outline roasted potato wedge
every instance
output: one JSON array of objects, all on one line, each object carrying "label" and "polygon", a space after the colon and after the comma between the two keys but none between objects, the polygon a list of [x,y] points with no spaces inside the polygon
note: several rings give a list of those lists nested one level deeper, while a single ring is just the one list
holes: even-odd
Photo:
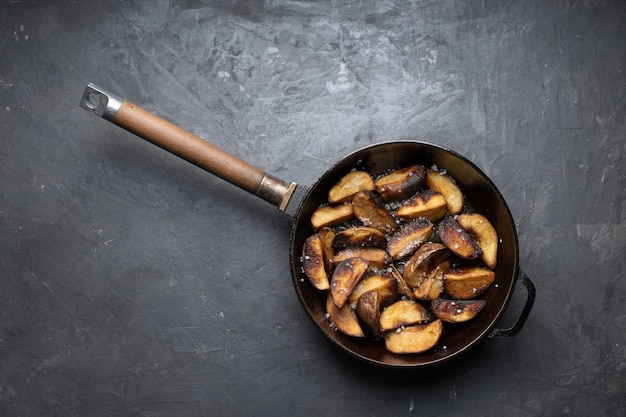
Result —
[{"label": "roasted potato wedge", "polygon": [[469,234],[466,230],[462,228],[454,217],[447,217],[439,223],[438,230],[440,239],[454,254],[463,259],[475,259],[481,256],[483,253],[476,239]]},{"label": "roasted potato wedge", "polygon": [[376,192],[386,201],[393,201],[406,199],[415,194],[418,190],[422,188],[425,182],[427,172],[425,167],[420,165],[416,165],[395,170],[388,174],[381,177],[375,181]]},{"label": "roasted potato wedge", "polygon": [[412,254],[424,243],[431,237],[433,230],[433,224],[427,218],[420,218],[404,224],[389,239],[387,245],[387,251],[394,260],[402,259]]},{"label": "roasted potato wedge", "polygon": [[403,271],[403,278],[410,287],[415,288],[419,286],[434,270],[438,265],[450,256],[450,251],[446,246],[440,243],[431,242],[427,242],[420,247],[407,262]]},{"label": "roasted potato wedge", "polygon": [[368,291],[359,296],[356,306],[357,315],[365,325],[374,337],[380,337],[382,333],[380,329],[379,322],[381,311],[381,295],[376,291]]},{"label": "roasted potato wedge", "polygon": [[332,275],[330,285],[330,292],[336,305],[340,308],[344,305],[355,286],[362,278],[366,273],[369,263],[366,259],[360,258],[349,258],[339,263],[336,267]]},{"label": "roasted potato wedge", "polygon": [[431,318],[426,308],[416,301],[410,300],[399,300],[385,308],[381,313],[380,318],[380,329],[383,331],[387,331],[410,325],[420,323],[424,323],[430,320]]},{"label": "roasted potato wedge", "polygon": [[348,302],[352,304],[357,302],[360,297],[365,293],[371,291],[375,291],[379,293],[380,297],[380,302],[383,306],[389,304],[396,298],[398,290],[398,284],[395,278],[390,275],[374,274],[370,274],[361,279],[348,297]]},{"label": "roasted potato wedge", "polygon": [[325,267],[323,248],[323,244],[320,235],[316,233],[306,239],[303,248],[302,258],[303,268],[306,276],[314,287],[319,290],[328,290],[330,287],[328,276]]},{"label": "roasted potato wedge", "polygon": [[446,322],[455,323],[465,322],[474,318],[480,313],[486,304],[485,300],[459,300],[437,299],[431,302],[431,310],[436,317]]},{"label": "roasted potato wedge", "polygon": [[335,233],[333,229],[329,227],[323,227],[316,233],[320,236],[322,243],[322,250],[324,258],[324,263],[327,271],[331,271],[333,266],[332,261],[335,251],[332,245],[335,235]]},{"label": "roasted potato wedge", "polygon": [[447,211],[452,215],[460,214],[464,205],[464,197],[462,192],[452,177],[445,173],[446,172],[429,169],[427,173],[426,184],[429,188],[442,194],[446,200],[447,206]]},{"label": "roasted potato wedge", "polygon": [[370,174],[364,171],[352,171],[340,179],[338,183],[329,190],[328,198],[328,202],[332,204],[343,202],[350,201],[357,192],[364,190],[375,190],[375,184]]},{"label": "roasted potato wedge", "polygon": [[406,299],[413,300],[414,296],[413,291],[404,279],[402,275],[398,270],[394,264],[389,266],[390,275],[395,278],[398,284],[398,294]]},{"label": "roasted potato wedge", "polygon": [[346,203],[342,203],[338,205],[326,205],[319,208],[311,215],[311,224],[314,230],[317,230],[323,227],[329,227],[336,226],[354,219],[354,212],[352,203],[348,202]]},{"label": "roasted potato wedge", "polygon": [[415,288],[414,293],[415,298],[422,300],[433,300],[439,298],[443,291],[443,281],[444,273],[450,266],[450,260],[446,260],[442,262]]},{"label": "roasted potato wedge", "polygon": [[448,207],[445,198],[441,193],[431,190],[425,190],[411,198],[402,202],[399,207],[395,210],[394,215],[398,218],[405,220],[410,219],[425,218],[431,221],[435,221],[441,219],[448,211]]},{"label": "roasted potato wedge", "polygon": [[448,269],[444,274],[444,289],[451,298],[463,300],[473,298],[483,293],[495,280],[495,272],[487,268],[476,266],[466,266],[462,267]]},{"label": "roasted potato wedge", "polygon": [[358,318],[354,309],[352,309],[350,305],[346,304],[339,308],[335,303],[331,295],[329,293],[326,303],[326,307],[328,318],[333,326],[334,326],[345,335],[357,338],[364,338],[365,334],[359,322]]},{"label": "roasted potato wedge", "polygon": [[429,350],[436,346],[440,339],[443,331],[442,321],[438,319],[426,324],[409,326],[397,331],[392,331],[385,334],[385,345],[387,350],[393,353],[400,354],[410,354],[421,353]]},{"label": "roasted potato wedge", "polygon": [[368,260],[371,269],[384,269],[393,261],[385,250],[377,248],[363,247],[358,247],[354,248],[348,248],[335,253],[332,262],[334,266],[347,259],[357,257]]},{"label": "roasted potato wedge", "polygon": [[475,239],[482,252],[481,259],[486,266],[493,269],[497,262],[497,255],[499,240],[496,230],[486,217],[478,213],[472,213],[470,214],[462,214],[458,216],[457,221],[460,226],[470,235]]},{"label": "roasted potato wedge", "polygon": [[337,249],[342,249],[348,247],[375,247],[383,249],[387,248],[387,240],[384,234],[379,230],[377,228],[364,226],[354,226],[337,233],[332,243],[333,247]]},{"label": "roasted potato wedge", "polygon": [[398,227],[394,218],[385,207],[381,199],[371,191],[359,191],[354,197],[352,201],[355,216],[366,226],[370,226],[378,229],[384,233],[391,233],[396,231]]}]

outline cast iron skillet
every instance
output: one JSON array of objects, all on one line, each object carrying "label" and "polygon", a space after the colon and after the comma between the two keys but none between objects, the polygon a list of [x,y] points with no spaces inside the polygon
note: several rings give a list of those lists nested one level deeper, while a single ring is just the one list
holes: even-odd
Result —
[{"label": "cast iron skillet", "polygon": [[[416,368],[437,364],[451,359],[468,350],[485,337],[512,337],[520,331],[532,308],[535,296],[534,285],[519,268],[519,259],[517,235],[512,216],[501,194],[491,180],[473,163],[453,151],[431,144],[412,141],[388,142],[365,147],[345,157],[332,167],[310,188],[280,180],[161,118],[90,83],[85,89],[80,106],[97,115],[104,118],[162,148],[277,206],[279,210],[295,218],[291,232],[290,259],[293,284],[304,308],[313,322],[331,342],[347,353],[366,362],[393,368]],[[473,210],[485,215],[495,228],[501,240],[495,269],[496,281],[481,297],[487,301],[484,309],[473,321],[446,327],[438,347],[424,354],[400,355],[389,353],[381,341],[352,339],[333,329],[327,321],[325,308],[326,294],[313,289],[303,272],[301,254],[305,239],[313,233],[310,218],[314,210],[326,201],[328,191],[341,177],[357,167],[375,175],[387,170],[419,163],[444,169],[456,180]],[[496,329],[495,325],[508,306],[518,279],[525,285],[528,295],[524,306],[515,324],[509,329]]]}]

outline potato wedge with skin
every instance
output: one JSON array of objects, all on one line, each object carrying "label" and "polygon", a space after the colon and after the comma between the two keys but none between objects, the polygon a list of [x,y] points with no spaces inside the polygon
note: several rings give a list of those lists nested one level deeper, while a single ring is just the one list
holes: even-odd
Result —
[{"label": "potato wedge with skin", "polygon": [[341,231],[336,234],[332,244],[334,248],[339,249],[350,247],[375,247],[383,249],[387,248],[387,240],[384,234],[379,230],[373,227],[361,226],[355,226]]},{"label": "potato wedge with skin", "polygon": [[482,310],[487,303],[483,300],[459,300],[437,299],[431,302],[431,310],[436,317],[446,322],[455,323],[461,323],[475,318]]},{"label": "potato wedge with skin", "polygon": [[395,210],[394,215],[403,220],[417,219],[422,217],[432,221],[440,220],[448,211],[448,207],[444,196],[440,193],[430,190],[426,190],[401,203],[399,207]]},{"label": "potato wedge with skin", "polygon": [[422,188],[425,183],[426,175],[427,171],[425,167],[421,165],[416,165],[404,168],[397,169],[388,174],[381,177],[375,181],[376,192],[386,201],[394,201],[406,199],[415,194],[418,190]]},{"label": "potato wedge with skin", "polygon": [[349,258],[339,263],[333,272],[330,284],[330,293],[336,306],[340,308],[344,306],[350,294],[356,285],[366,273],[369,263],[366,259],[360,258]]},{"label": "potato wedge with skin", "polygon": [[328,318],[333,326],[345,335],[357,338],[364,338],[365,334],[360,324],[355,311],[347,304],[341,307],[337,307],[333,300],[331,295],[329,293],[326,303],[326,307]]},{"label": "potato wedge with skin", "polygon": [[380,303],[383,305],[388,305],[396,298],[398,290],[398,284],[395,278],[389,275],[377,274],[370,274],[361,279],[356,285],[348,298],[348,302],[351,304],[355,304],[364,293],[372,291],[379,293],[380,297]]},{"label": "potato wedge with skin", "polygon": [[475,239],[482,252],[481,259],[486,266],[493,269],[497,262],[497,255],[499,240],[496,230],[486,217],[478,213],[472,213],[468,214],[462,214],[458,216],[457,221],[461,227]]},{"label": "potato wedge with skin", "polygon": [[440,339],[443,331],[443,325],[441,320],[438,319],[426,324],[409,326],[397,331],[389,332],[385,334],[385,346],[388,351],[398,354],[410,354],[421,353],[429,350],[436,346]]},{"label": "potato wedge with skin", "polygon": [[338,252],[336,252],[332,260],[333,265],[337,265],[347,259],[357,257],[362,258],[367,260],[371,269],[384,269],[392,262],[391,258],[385,250],[377,248],[361,247],[354,248],[348,248]]},{"label": "potato wedge with skin", "polygon": [[394,218],[385,207],[381,199],[376,195],[370,191],[361,191],[356,194],[352,200],[354,215],[366,226],[370,226],[378,229],[384,233],[391,233],[397,230],[398,227]]},{"label": "potato wedge with skin", "polygon": [[466,232],[453,217],[447,217],[439,223],[438,230],[440,239],[454,254],[463,259],[476,259],[482,255],[482,251],[476,239]]},{"label": "potato wedge with skin", "polygon": [[420,218],[404,224],[389,239],[387,245],[387,251],[394,260],[402,259],[412,254],[424,243],[431,237],[434,227],[431,221],[425,218]]},{"label": "potato wedge with skin", "polygon": [[338,183],[329,190],[328,198],[328,202],[332,204],[343,202],[350,201],[357,192],[364,190],[375,190],[375,186],[374,181],[370,175],[370,174],[364,171],[352,171],[340,179]]},{"label": "potato wedge with skin", "polygon": [[462,192],[452,177],[445,172],[429,169],[427,173],[426,184],[429,188],[442,194],[446,200],[448,211],[452,216],[458,214],[462,211],[464,204],[464,197]]},{"label": "potato wedge with skin", "polygon": [[334,248],[332,246],[332,242],[335,236],[334,230],[329,227],[323,227],[317,232],[320,237],[322,242],[322,250],[324,259],[324,263],[327,271],[331,271],[333,266],[332,262],[335,252]]},{"label": "potato wedge with skin", "polygon": [[367,291],[359,297],[356,306],[357,315],[365,325],[368,330],[376,337],[380,337],[382,333],[379,325],[379,321],[381,310],[381,295],[376,291]]},{"label": "potato wedge with skin", "polygon": [[337,205],[328,205],[320,207],[311,215],[311,224],[314,230],[317,230],[323,227],[329,227],[336,226],[354,219],[354,211],[351,202],[343,203]]},{"label": "potato wedge with skin", "polygon": [[443,291],[444,272],[450,267],[450,261],[446,260],[438,265],[420,284],[414,291],[415,298],[421,300],[433,300],[439,298]]},{"label": "potato wedge with skin", "polygon": [[425,280],[439,264],[450,257],[450,251],[444,244],[432,242],[427,242],[420,247],[413,255],[406,264],[402,275],[407,284],[414,289],[419,286],[421,282]]},{"label": "potato wedge with skin", "polygon": [[495,272],[487,268],[476,266],[466,266],[464,267],[452,268],[444,272],[444,290],[451,298],[463,300],[473,298],[483,293],[495,281]]},{"label": "potato wedge with skin", "polygon": [[383,331],[387,331],[415,324],[428,322],[431,318],[426,308],[416,301],[408,300],[399,300],[385,308],[380,315],[380,329]]},{"label": "potato wedge with skin", "polygon": [[398,284],[398,294],[406,299],[412,300],[415,298],[412,290],[406,282],[402,276],[402,275],[398,270],[395,265],[391,264],[389,268],[390,275],[395,278]]},{"label": "potato wedge with skin", "polygon": [[319,234],[315,234],[308,237],[305,241],[303,248],[302,258],[303,268],[306,276],[314,287],[319,290],[328,290],[330,287],[329,281],[325,266],[323,250],[323,243]]}]

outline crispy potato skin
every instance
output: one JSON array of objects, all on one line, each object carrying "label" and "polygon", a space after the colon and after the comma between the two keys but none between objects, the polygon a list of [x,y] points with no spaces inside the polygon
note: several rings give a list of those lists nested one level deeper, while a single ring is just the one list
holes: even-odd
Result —
[{"label": "crispy potato skin", "polygon": [[461,213],[465,203],[463,194],[452,177],[443,172],[430,169],[427,171],[426,183],[429,188],[438,192],[444,196],[449,214],[454,215]]},{"label": "crispy potato skin", "polygon": [[337,265],[332,275],[330,286],[330,292],[336,306],[340,308],[343,307],[356,284],[359,282],[366,272],[370,262],[362,258],[348,258]]},{"label": "crispy potato skin", "polygon": [[448,260],[444,260],[426,277],[414,291],[415,298],[421,300],[433,300],[439,298],[443,291],[443,282],[444,272],[450,267],[450,263]]},{"label": "crispy potato skin", "polygon": [[311,215],[311,224],[314,230],[317,230],[323,227],[329,227],[336,226],[354,219],[354,210],[351,202],[343,203],[337,205],[327,205],[319,208]]},{"label": "crispy potato skin", "polygon": [[350,247],[374,247],[384,249],[387,245],[387,240],[384,234],[379,230],[373,227],[361,226],[355,226],[336,233],[332,243],[334,248],[339,249]]},{"label": "crispy potato skin", "polygon": [[402,275],[405,281],[410,287],[415,288],[419,286],[421,282],[427,278],[430,274],[440,263],[449,258],[450,252],[446,246],[440,243],[429,242],[422,245],[413,255],[406,264]]},{"label": "crispy potato skin", "polygon": [[388,266],[392,262],[391,258],[385,250],[371,247],[352,247],[354,248],[349,248],[336,252],[332,260],[334,266],[347,259],[356,257],[366,259],[369,263],[369,267],[377,269],[382,269]]},{"label": "crispy potato skin", "polygon": [[329,190],[328,201],[332,204],[350,201],[357,192],[364,190],[374,190],[375,188],[374,182],[369,173],[362,171],[354,171],[347,174],[334,186]]},{"label": "crispy potato skin", "polygon": [[430,350],[438,343],[443,331],[442,320],[438,319],[434,321],[423,325],[415,325],[406,327],[398,331],[392,331],[385,334],[385,345],[388,351],[398,354],[412,354],[424,352]]},{"label": "crispy potato skin", "polygon": [[375,181],[376,190],[384,200],[389,201],[403,200],[409,198],[422,188],[425,183],[427,170],[423,165],[415,165],[406,168],[398,169],[382,177]]},{"label": "crispy potato skin", "polygon": [[351,304],[357,302],[362,295],[367,292],[374,291],[378,293],[380,297],[380,305],[386,305],[392,302],[397,297],[398,285],[397,281],[391,276],[377,273],[375,274],[370,274],[361,279],[356,285],[348,298],[348,302]]},{"label": "crispy potato skin", "polygon": [[404,224],[389,239],[387,245],[387,251],[394,260],[402,259],[412,254],[424,243],[431,237],[434,227],[431,221],[425,218],[420,218]]},{"label": "crispy potato skin", "polygon": [[329,293],[326,303],[326,308],[329,319],[334,326],[345,335],[357,338],[364,338],[365,334],[359,322],[355,311],[348,304],[338,307],[335,303],[331,295]]},{"label": "crispy potato skin", "polygon": [[356,309],[357,315],[365,325],[368,330],[376,337],[380,337],[382,333],[379,326],[379,321],[381,309],[381,295],[376,291],[367,291],[358,298]]},{"label": "crispy potato skin", "polygon": [[486,217],[478,213],[472,213],[470,214],[462,214],[458,216],[457,221],[462,228],[471,236],[475,239],[482,252],[481,259],[486,266],[493,269],[497,262],[497,256],[499,240],[496,230]]},{"label": "crispy potato skin", "polygon": [[441,193],[430,190],[426,190],[405,201],[395,210],[394,215],[398,218],[406,220],[421,218],[425,218],[431,221],[435,221],[440,219],[445,216],[448,211],[448,207],[445,198]]},{"label": "crispy potato skin", "polygon": [[385,207],[381,199],[376,195],[370,191],[359,191],[354,197],[352,201],[355,216],[366,226],[370,226],[378,229],[384,233],[390,233],[396,231],[398,227],[394,218]]},{"label": "crispy potato skin", "polygon": [[380,315],[380,329],[383,331],[387,331],[399,328],[403,326],[412,325],[418,323],[424,323],[430,320],[430,316],[425,307],[415,301],[409,300],[399,300],[385,308]]},{"label": "crispy potato skin", "polygon": [[463,259],[476,259],[482,255],[482,251],[477,241],[459,225],[457,221],[452,217],[447,217],[439,223],[438,230],[441,241],[457,256]]},{"label": "crispy potato skin", "polygon": [[465,300],[473,298],[481,294],[487,290],[495,280],[495,273],[490,269],[478,266],[464,266],[466,267],[451,268],[444,273],[444,289],[449,296],[455,299]]},{"label": "crispy potato skin", "polygon": [[326,272],[323,251],[323,245],[322,240],[319,234],[314,234],[306,239],[303,248],[302,261],[305,274],[314,287],[319,290],[328,290],[330,287],[328,276]]},{"label": "crispy potato skin", "polygon": [[431,301],[431,310],[436,317],[446,322],[453,323],[459,323],[471,320],[477,316],[482,310],[487,303],[483,300],[459,300],[438,299]]},{"label": "crispy potato skin", "polygon": [[327,271],[332,271],[332,260],[334,256],[335,252],[334,248],[332,247],[332,243],[336,234],[332,228],[328,227],[323,227],[316,233],[320,236],[322,243],[322,249],[324,260],[325,267]]}]

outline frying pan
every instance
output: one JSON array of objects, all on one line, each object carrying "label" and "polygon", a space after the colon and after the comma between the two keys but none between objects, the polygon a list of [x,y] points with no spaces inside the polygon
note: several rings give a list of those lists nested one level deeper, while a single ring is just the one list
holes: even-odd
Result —
[{"label": "frying pan", "polygon": [[[86,87],[80,103],[81,107],[231,183],[273,204],[282,212],[294,218],[291,234],[290,259],[293,284],[304,309],[317,328],[334,344],[347,353],[366,362],[392,368],[416,368],[430,366],[451,360],[469,349],[485,338],[511,337],[521,330],[534,304],[535,292],[534,283],[519,269],[518,239],[512,215],[502,195],[490,179],[473,163],[454,151],[432,144],[415,141],[398,141],[375,144],[356,151],[343,158],[322,175],[313,186],[307,187],[279,179],[140,107],[90,83]],[[314,233],[309,219],[315,209],[327,202],[328,190],[345,175],[355,169],[362,169],[374,175],[393,169],[414,164],[443,168],[457,181],[473,211],[483,214],[494,226],[500,239],[494,284],[480,297],[486,301],[486,307],[474,320],[446,328],[437,347],[426,353],[407,355],[393,354],[387,351],[381,341],[353,339],[334,329],[327,320],[325,306],[326,294],[314,289],[303,272],[301,254],[305,239]],[[517,281],[521,281],[527,291],[527,297],[518,318],[511,328],[494,328],[510,302]]]}]

